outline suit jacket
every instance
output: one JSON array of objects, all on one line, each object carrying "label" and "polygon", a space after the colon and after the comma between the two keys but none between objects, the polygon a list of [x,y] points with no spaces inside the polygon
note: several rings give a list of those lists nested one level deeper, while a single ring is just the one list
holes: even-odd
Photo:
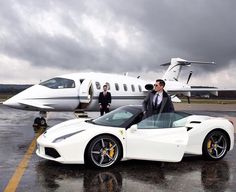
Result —
[{"label": "suit jacket", "polygon": [[103,105],[101,106],[103,107],[107,107],[108,104],[111,104],[111,93],[110,92],[106,92],[108,93],[104,96],[103,92],[100,92],[99,95],[99,104]]},{"label": "suit jacket", "polygon": [[[150,92],[149,92],[145,99],[144,100],[142,105],[143,107],[143,111],[146,111],[146,115],[147,117],[153,115],[155,110],[153,108],[153,98],[156,93],[154,90]],[[164,90],[163,93],[163,98],[161,103],[160,104],[160,109],[159,113],[175,112],[174,111],[174,107],[170,97]]]}]

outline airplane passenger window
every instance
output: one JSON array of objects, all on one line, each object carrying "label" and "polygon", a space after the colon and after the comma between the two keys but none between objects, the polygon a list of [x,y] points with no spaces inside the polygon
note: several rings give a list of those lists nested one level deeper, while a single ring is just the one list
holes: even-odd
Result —
[{"label": "airplane passenger window", "polygon": [[142,87],[139,85],[138,84],[139,92],[142,92]]},{"label": "airplane passenger window", "polygon": [[135,92],[135,88],[133,84],[131,86],[132,91]]},{"label": "airplane passenger window", "polygon": [[99,82],[94,83],[96,84],[96,87],[99,91],[101,88],[101,86]]},{"label": "airplane passenger window", "polygon": [[117,91],[119,91],[119,87],[118,83],[115,83],[115,87]]},{"label": "airplane passenger window", "polygon": [[124,91],[127,91],[127,85],[125,84],[123,84]]},{"label": "airplane passenger window", "polygon": [[76,87],[75,86],[75,84],[74,80],[63,78],[54,78],[43,82],[38,85],[41,85],[49,88],[56,89],[72,88]]},{"label": "airplane passenger window", "polygon": [[110,85],[107,81],[105,84],[107,85],[108,90],[110,90]]}]

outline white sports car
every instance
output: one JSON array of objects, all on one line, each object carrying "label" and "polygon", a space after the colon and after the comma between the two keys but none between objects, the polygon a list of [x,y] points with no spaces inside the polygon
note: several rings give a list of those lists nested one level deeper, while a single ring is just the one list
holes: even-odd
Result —
[{"label": "white sports car", "polygon": [[37,155],[43,158],[63,163],[72,164],[87,164],[101,168],[110,166],[121,160],[135,159],[174,162],[179,162],[183,158],[184,154],[203,155],[206,159],[213,160],[217,160],[221,159],[226,155],[227,151],[232,150],[234,145],[234,127],[232,122],[224,118],[214,117],[199,115],[194,115],[182,112],[178,112],[156,115],[143,119],[143,114],[140,106],[123,106],[101,117],[94,119],[87,120],[77,119],[69,120],[54,126],[43,133],[37,140]]}]

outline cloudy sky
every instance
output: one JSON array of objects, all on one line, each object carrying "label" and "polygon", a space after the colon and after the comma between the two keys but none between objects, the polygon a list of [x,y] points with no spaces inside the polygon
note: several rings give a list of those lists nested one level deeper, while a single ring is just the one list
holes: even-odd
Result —
[{"label": "cloudy sky", "polygon": [[193,65],[184,69],[181,74],[181,80],[186,81],[189,71],[193,69],[192,85],[209,85],[229,88],[236,87],[236,25],[235,21],[236,15],[236,0],[230,0],[144,0],[83,0],[0,0],[0,83],[37,83],[57,75],[74,72],[94,71],[99,72],[120,73],[129,72],[129,75],[138,75],[146,79],[155,79],[161,77],[166,69],[158,65],[168,62],[173,57],[178,57],[189,60],[216,61],[216,66],[199,66]]}]

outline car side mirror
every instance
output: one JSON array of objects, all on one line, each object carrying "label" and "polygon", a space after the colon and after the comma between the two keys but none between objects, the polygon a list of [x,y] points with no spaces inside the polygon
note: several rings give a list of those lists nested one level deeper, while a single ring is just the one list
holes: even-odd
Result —
[{"label": "car side mirror", "polygon": [[130,132],[132,133],[136,132],[138,128],[137,124],[135,124],[130,127]]},{"label": "car side mirror", "polygon": [[145,87],[145,89],[149,91],[153,90],[154,87],[153,84],[146,84]]}]

